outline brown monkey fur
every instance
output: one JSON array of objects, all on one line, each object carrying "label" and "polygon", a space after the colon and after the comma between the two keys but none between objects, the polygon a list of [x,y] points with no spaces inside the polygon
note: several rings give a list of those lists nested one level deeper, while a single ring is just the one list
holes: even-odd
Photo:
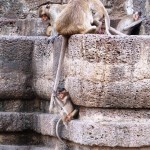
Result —
[{"label": "brown monkey fur", "polygon": [[61,11],[65,8],[66,4],[60,5],[62,4],[45,4],[47,5],[42,5],[39,9],[39,17],[44,21],[49,20],[49,24],[51,24],[47,27],[46,31],[46,35],[49,35],[54,36],[58,35],[58,34],[55,29],[54,23],[55,23],[56,18]]},{"label": "brown monkey fur", "polygon": [[139,24],[144,20],[142,19],[141,18],[141,12],[134,12],[133,14],[124,16],[118,24],[116,29],[121,32],[125,34],[130,35],[134,27]]}]

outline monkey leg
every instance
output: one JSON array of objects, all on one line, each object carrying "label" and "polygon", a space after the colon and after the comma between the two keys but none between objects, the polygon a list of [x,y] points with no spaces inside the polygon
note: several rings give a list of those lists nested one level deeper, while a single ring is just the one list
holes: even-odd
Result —
[{"label": "monkey leg", "polygon": [[114,28],[112,27],[110,27],[110,31],[115,34],[124,36],[128,36],[126,34],[122,33]]},{"label": "monkey leg", "polygon": [[123,30],[125,31],[130,29],[131,28],[141,23],[144,19],[140,19],[136,21],[135,21],[129,25],[125,27],[124,28]]},{"label": "monkey leg", "polygon": [[96,32],[96,28],[98,27],[94,26],[90,26],[88,29],[83,32],[83,34],[90,33],[95,33]]},{"label": "monkey leg", "polygon": [[48,26],[46,30],[46,35],[49,36],[50,36],[52,31],[52,27],[50,26]]}]

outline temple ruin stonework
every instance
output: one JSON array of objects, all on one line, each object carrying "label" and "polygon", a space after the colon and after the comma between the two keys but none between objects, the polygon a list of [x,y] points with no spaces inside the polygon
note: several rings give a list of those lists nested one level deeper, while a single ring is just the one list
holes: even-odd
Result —
[{"label": "temple ruin stonework", "polygon": [[[68,145],[70,150],[150,150],[150,35],[150,0],[103,0],[103,3],[110,12],[111,23],[114,28],[124,14],[129,14],[134,10],[140,10],[146,18],[142,23],[139,29],[139,35],[123,36],[111,36],[94,34],[80,35],[72,35],[69,40],[68,48],[65,55],[64,66],[61,77],[60,86],[64,85],[69,92],[74,103],[80,107],[79,119],[76,119],[69,122],[68,129],[61,127],[61,136]],[[56,138],[55,127],[60,115],[56,113],[50,114],[48,111],[49,103],[57,68],[62,38],[61,36],[53,43],[48,44],[45,32],[48,22],[42,22],[38,15],[36,10],[28,11],[33,7],[47,1],[48,0],[0,0],[0,150],[66,150],[65,146]],[[59,0],[50,0],[55,3],[59,3]]]}]

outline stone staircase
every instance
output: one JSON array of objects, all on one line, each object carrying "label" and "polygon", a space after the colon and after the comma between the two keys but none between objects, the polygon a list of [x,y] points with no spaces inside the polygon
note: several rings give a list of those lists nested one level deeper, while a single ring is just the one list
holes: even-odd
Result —
[{"label": "stone staircase", "polygon": [[[65,57],[63,70],[60,85],[63,84],[69,92],[74,103],[80,106],[80,111],[79,118],[70,122],[67,129],[60,127],[62,139],[68,144],[69,150],[150,150],[150,70],[150,63],[149,59],[150,43],[150,36],[145,34],[149,34],[149,19],[143,23],[140,32],[144,35],[136,36],[138,35],[125,37],[117,36],[95,35],[75,35],[71,36]],[[45,28],[48,24],[42,22],[34,16],[35,12],[25,15],[29,8],[29,4],[34,4],[30,1],[16,1],[16,3],[8,0],[8,3],[2,0],[3,7],[11,5],[14,6],[27,17],[22,19],[15,18],[15,12],[11,17],[6,13],[1,15],[0,24],[0,81],[0,150],[66,150],[66,146],[59,141],[56,137],[55,130],[56,123],[59,118],[58,114],[52,114],[48,113],[49,102],[57,68],[61,43],[61,36],[52,44],[47,44],[47,37],[45,36]],[[147,9],[150,7],[148,1],[144,1],[142,6],[144,14],[148,15]],[[135,7],[139,4],[139,0],[133,3]],[[113,8],[116,6],[113,2]],[[113,15],[114,22],[116,19]]]}]

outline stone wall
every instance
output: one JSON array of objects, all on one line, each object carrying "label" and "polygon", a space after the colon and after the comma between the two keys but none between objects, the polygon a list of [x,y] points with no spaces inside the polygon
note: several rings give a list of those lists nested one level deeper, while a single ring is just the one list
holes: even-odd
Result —
[{"label": "stone wall", "polygon": [[[80,115],[79,119],[70,122],[67,130],[61,127],[61,136],[69,142],[66,143],[70,146],[70,150],[93,150],[97,149],[112,150],[119,150],[126,149],[132,150],[141,149],[145,146],[149,147],[144,149],[149,149],[150,142],[149,133],[149,109],[149,52],[150,48],[149,44],[150,38],[147,36],[132,36],[128,37],[112,36],[112,37],[96,35],[75,35],[70,38],[67,52],[65,56],[62,81],[69,92],[74,103],[80,106]],[[56,114],[47,114],[48,110],[49,100],[53,85],[59,57],[61,37],[56,40],[54,44],[47,44],[47,38],[43,37],[13,37],[1,36],[0,41],[3,45],[1,48],[1,59],[3,78],[1,78],[2,86],[0,90],[1,96],[1,103],[0,124],[0,130],[2,139],[0,143],[6,145],[13,143],[17,145],[30,144],[22,138],[30,136],[33,143],[39,149],[38,145],[51,148],[58,147],[62,150],[66,148],[55,139],[55,127],[58,117]],[[5,138],[5,133],[9,133]],[[9,150],[8,145],[5,150]],[[15,150],[19,147],[14,146]],[[6,139],[10,139],[6,143]],[[23,45],[29,45],[26,47]]]},{"label": "stone wall", "polygon": [[[132,36],[117,36],[95,35],[74,35],[70,37],[68,47],[66,52],[59,86],[64,86],[69,92],[74,103],[79,106],[80,111],[78,119],[70,121],[66,130],[64,126],[60,126],[60,135],[67,144],[70,150],[150,150],[150,109],[150,87],[150,73],[149,69],[150,63],[150,38],[148,35]],[[55,110],[51,115],[48,111],[49,103],[57,69],[62,37],[58,37],[53,44],[48,44],[45,34],[45,29],[48,22],[42,23],[36,11],[29,11],[29,9],[46,1],[28,0],[1,0],[0,3],[0,94],[0,150],[66,150],[66,146],[56,138],[55,127],[59,117]],[[133,10],[141,10],[143,14],[147,17],[141,25],[140,34],[149,34],[150,30],[149,17],[149,13],[150,5],[149,0],[108,0],[103,2],[110,14],[112,23],[116,24],[120,18],[126,14],[130,14]],[[60,2],[59,0],[54,2]]]}]

